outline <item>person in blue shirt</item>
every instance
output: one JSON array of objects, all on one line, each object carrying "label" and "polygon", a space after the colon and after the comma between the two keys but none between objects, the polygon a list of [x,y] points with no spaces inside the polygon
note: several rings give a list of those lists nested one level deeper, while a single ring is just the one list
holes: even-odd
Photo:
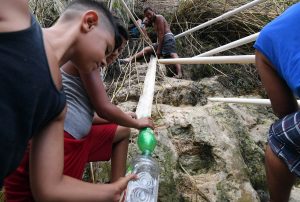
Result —
[{"label": "person in blue shirt", "polygon": [[[130,38],[138,38],[140,37],[140,33],[138,29],[135,25],[131,25],[133,26],[129,26],[129,34]],[[149,23],[147,18],[144,18],[143,21],[140,19],[137,20],[137,22],[141,29],[144,33],[146,36],[147,34],[146,27],[148,26],[148,22]]]},{"label": "person in blue shirt", "polygon": [[300,2],[289,8],[282,14],[263,28],[254,46],[256,50],[256,66],[262,82],[271,101],[273,111],[279,119],[271,125],[269,131],[268,144],[265,155],[265,159],[267,179],[271,202],[284,202],[289,200],[291,189],[297,177],[300,177],[300,114],[296,98],[300,96],[300,28],[298,19],[300,19]]}]

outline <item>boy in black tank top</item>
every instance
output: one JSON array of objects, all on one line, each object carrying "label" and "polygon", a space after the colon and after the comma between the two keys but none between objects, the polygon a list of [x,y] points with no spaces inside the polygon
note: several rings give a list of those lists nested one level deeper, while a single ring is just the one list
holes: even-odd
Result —
[{"label": "boy in black tank top", "polygon": [[1,124],[0,145],[0,186],[2,186],[3,178],[13,171],[21,161],[28,142],[31,138],[30,159],[30,175],[31,189],[36,201],[87,201],[106,200],[110,201],[117,200],[130,179],[136,177],[131,175],[121,179],[111,185],[93,185],[62,175],[63,169],[63,124],[65,112],[65,98],[61,90],[61,78],[59,66],[70,60],[84,72],[89,72],[106,63],[106,58],[114,49],[115,26],[111,15],[101,3],[91,0],[74,0],[65,11],[54,26],[42,31],[39,26],[29,14],[27,0],[0,0],[0,94],[0,120]]}]

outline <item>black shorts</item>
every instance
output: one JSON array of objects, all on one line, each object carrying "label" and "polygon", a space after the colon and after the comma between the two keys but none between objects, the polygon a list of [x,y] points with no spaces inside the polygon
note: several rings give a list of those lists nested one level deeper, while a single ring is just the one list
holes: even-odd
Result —
[{"label": "black shorts", "polygon": [[[176,53],[176,42],[173,34],[172,33],[168,33],[166,34],[165,34],[162,47],[161,52],[161,54],[165,57],[171,56],[169,55],[172,53]],[[154,49],[156,50],[158,46],[158,44],[156,43],[154,44],[153,45]]]},{"label": "black shorts", "polygon": [[268,142],[273,152],[281,159],[285,162],[291,172],[300,177],[300,112],[296,112],[285,117],[277,121],[271,125],[269,132]]}]

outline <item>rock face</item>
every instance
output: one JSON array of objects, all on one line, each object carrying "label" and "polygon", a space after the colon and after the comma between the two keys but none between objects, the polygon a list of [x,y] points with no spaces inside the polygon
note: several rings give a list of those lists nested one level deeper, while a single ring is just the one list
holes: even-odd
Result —
[{"label": "rock face", "polygon": [[[231,92],[226,89],[217,81],[217,77],[207,78],[197,82],[164,77],[160,77],[160,72],[158,72],[155,90],[156,98],[153,103],[152,116],[155,120],[158,145],[153,156],[160,164],[160,177],[159,200],[163,202],[176,201],[235,201],[240,202],[267,201],[268,198],[264,166],[264,152],[269,126],[275,118],[270,107],[247,105],[213,103],[207,102],[207,97],[214,96],[232,96]],[[139,77],[140,84],[135,79],[131,79],[130,88],[128,87],[129,81],[125,79],[124,87],[115,95],[115,99],[121,109],[134,111],[137,104],[140,91],[145,73],[146,65],[138,65],[134,67],[140,75],[133,74],[132,78]],[[133,133],[129,150],[129,159],[138,154],[136,139],[137,131],[132,129]],[[104,175],[102,166],[100,179],[108,175]],[[299,192],[295,192],[292,196],[296,197]]]},{"label": "rock face", "polygon": [[[258,145],[264,145],[265,141],[265,129],[256,142],[251,137],[251,130],[257,133],[254,128],[262,127],[266,129],[263,125],[269,122],[268,117],[263,114],[256,118],[258,108],[223,104],[217,104],[213,103],[202,106],[196,106],[194,107],[186,106],[179,109],[172,106],[162,106],[161,110],[165,117],[165,122],[168,127],[171,144],[175,146],[176,150],[176,163],[174,162],[177,167],[175,182],[177,185],[177,190],[186,190],[181,197],[192,200],[196,196],[206,201],[258,201],[258,195],[254,188],[265,190],[264,178],[263,159],[263,149]],[[262,108],[261,111],[266,110]],[[164,136],[168,134],[161,134]]]}]

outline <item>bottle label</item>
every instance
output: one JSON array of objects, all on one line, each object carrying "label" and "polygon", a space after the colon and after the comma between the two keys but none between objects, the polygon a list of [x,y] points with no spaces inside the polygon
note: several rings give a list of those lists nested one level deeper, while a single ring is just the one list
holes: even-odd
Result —
[{"label": "bottle label", "polygon": [[138,179],[134,181],[130,181],[127,188],[126,193],[126,202],[135,202],[139,201],[146,202],[156,202],[157,198],[157,194],[158,188],[157,190],[158,184],[158,180],[153,177],[147,172],[139,172],[141,173],[137,173],[138,177]]}]

